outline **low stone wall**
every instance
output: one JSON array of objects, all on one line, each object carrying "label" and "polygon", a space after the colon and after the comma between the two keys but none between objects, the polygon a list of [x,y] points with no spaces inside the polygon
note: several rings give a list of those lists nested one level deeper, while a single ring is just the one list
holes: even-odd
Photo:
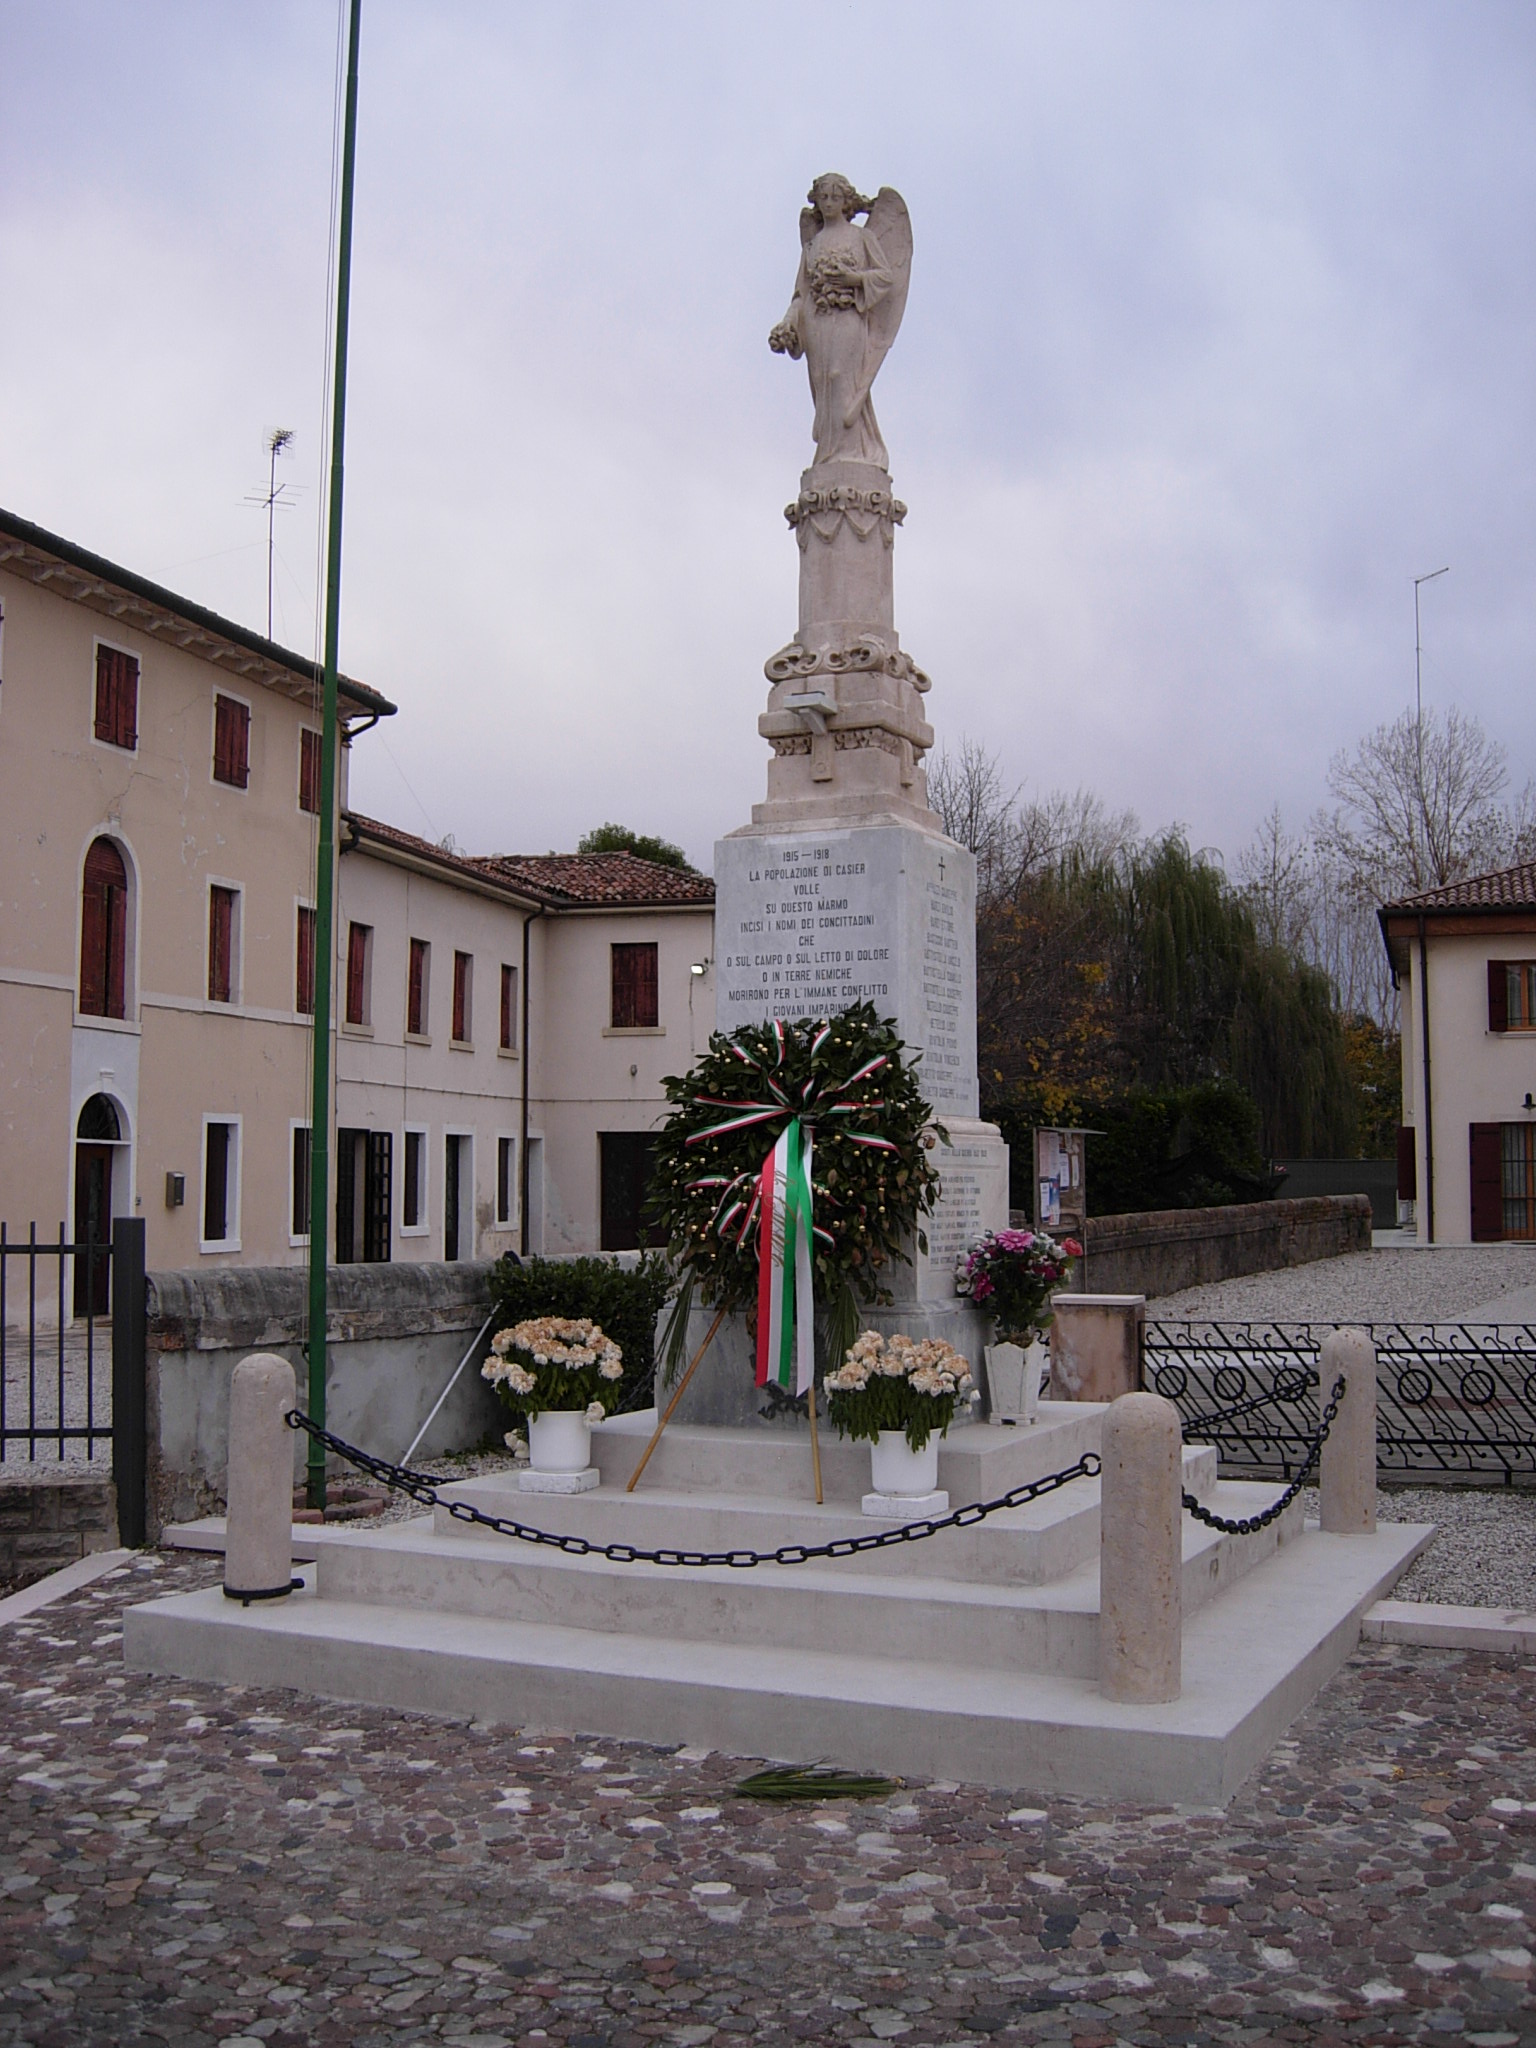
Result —
[{"label": "low stone wall", "polygon": [[0,1584],[26,1584],[89,1553],[114,1548],[118,1540],[115,1491],[110,1479],[81,1477],[64,1479],[0,1478]]},{"label": "low stone wall", "polygon": [[[302,1401],[306,1369],[301,1340],[307,1327],[307,1274],[303,1268],[227,1268],[147,1275],[147,1349],[150,1541],[164,1524],[223,1510],[230,1376],[237,1360],[257,1350],[274,1352],[293,1363]],[[329,1278],[327,1425],[344,1438],[377,1455],[398,1460],[407,1448],[490,1311],[489,1262],[363,1263],[332,1269]],[[423,1457],[472,1447],[505,1427],[500,1403],[478,1374],[478,1357],[466,1368],[417,1452]],[[295,1477],[300,1478],[308,1439],[294,1432]]]},{"label": "low stone wall", "polygon": [[1139,1293],[1150,1299],[1186,1288],[1371,1249],[1373,1212],[1367,1195],[1346,1195],[1091,1218],[1086,1231],[1086,1287],[1095,1293]]}]

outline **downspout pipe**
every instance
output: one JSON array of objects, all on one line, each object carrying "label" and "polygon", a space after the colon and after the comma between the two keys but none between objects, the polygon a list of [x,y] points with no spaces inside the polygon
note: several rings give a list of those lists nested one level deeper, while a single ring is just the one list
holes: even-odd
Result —
[{"label": "downspout pipe", "polygon": [[530,1184],[529,1148],[529,1108],[532,1050],[530,1040],[530,934],[532,922],[545,914],[542,906],[524,917],[522,929],[521,1000],[521,1038],[522,1084],[520,1112],[519,1190],[520,1256],[526,1260],[530,1252],[529,1198]]},{"label": "downspout pipe", "polygon": [[1426,1244],[1433,1244],[1435,1235],[1433,1110],[1431,1087],[1431,1051],[1427,969],[1427,922],[1422,911],[1417,917],[1418,971],[1424,1134]]}]

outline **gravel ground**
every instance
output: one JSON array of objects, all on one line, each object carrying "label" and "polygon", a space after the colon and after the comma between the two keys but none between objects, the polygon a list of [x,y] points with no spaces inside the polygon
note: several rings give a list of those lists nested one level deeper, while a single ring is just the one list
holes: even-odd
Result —
[{"label": "gravel ground", "polygon": [[0,1732],[0,2042],[48,2048],[147,2042],[183,2048],[413,2048],[612,2048],[928,2044],[1125,2048],[1469,2042],[1472,2048],[1513,2048],[1536,2037],[1530,1928],[1536,1913],[1536,1662],[1374,1645],[1355,1657],[1224,1812],[1152,1810],[917,1783],[860,1804],[767,1806],[733,1797],[740,1759],[311,1701],[288,1692],[144,1678],[121,1669],[119,1610],[131,1600],[211,1581],[211,1561],[151,1559],[6,1630]]},{"label": "gravel ground", "polygon": [[1452,1322],[1496,1302],[1498,1296],[1536,1286],[1536,1244],[1433,1249],[1392,1247],[1261,1273],[1157,1297],[1148,1312],[1157,1319]]},{"label": "gravel ground", "polygon": [[[1378,1520],[1437,1525],[1436,1538],[1392,1591],[1392,1599],[1536,1611],[1536,1493],[1518,1489],[1473,1489],[1433,1486],[1382,1488],[1378,1494]],[[1317,1518],[1318,1494],[1310,1489],[1303,1495],[1308,1516]]]}]

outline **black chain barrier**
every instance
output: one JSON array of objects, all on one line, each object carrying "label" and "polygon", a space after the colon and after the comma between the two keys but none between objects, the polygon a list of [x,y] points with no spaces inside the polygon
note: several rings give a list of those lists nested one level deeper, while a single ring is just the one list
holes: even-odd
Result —
[{"label": "black chain barrier", "polygon": [[1001,1510],[1028,1504],[1082,1477],[1096,1477],[1102,1468],[1098,1453],[1085,1453],[1073,1466],[1019,1486],[990,1502],[967,1505],[949,1514],[816,1545],[789,1544],[767,1553],[744,1550],[713,1552],[664,1549],[648,1550],[623,1543],[598,1543],[490,1515],[464,1501],[443,1501],[432,1477],[370,1455],[315,1424],[298,1410],[289,1410],[285,1419],[291,1429],[301,1430],[365,1474],[429,1507],[444,1507],[452,1519],[574,1556],[599,1556],[611,1562],[696,1567],[722,1566],[743,1569],[766,1563],[790,1565],[825,1559],[839,1559],[924,1539],[951,1528],[966,1528]]},{"label": "black chain barrier", "polygon": [[[1237,1519],[1222,1518],[1206,1508],[1191,1493],[1183,1492],[1183,1507],[1199,1522],[1221,1533],[1243,1535],[1260,1531],[1278,1519],[1294,1501],[1306,1485],[1336,1418],[1346,1389],[1346,1378],[1341,1374],[1335,1381],[1329,1401],[1323,1411],[1318,1430],[1309,1441],[1305,1460],[1296,1478],[1272,1504],[1258,1515]],[[1222,1419],[1218,1417],[1201,1417],[1201,1423]]]}]

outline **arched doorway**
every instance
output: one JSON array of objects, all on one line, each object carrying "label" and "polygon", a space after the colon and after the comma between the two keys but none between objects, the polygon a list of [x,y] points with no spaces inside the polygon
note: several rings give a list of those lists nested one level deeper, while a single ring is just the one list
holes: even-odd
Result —
[{"label": "arched doorway", "polygon": [[77,1316],[107,1314],[110,1303],[110,1253],[115,1155],[124,1143],[118,1111],[109,1098],[99,1093],[85,1101],[76,1123],[74,1241],[81,1248],[75,1255],[74,1311]]}]

